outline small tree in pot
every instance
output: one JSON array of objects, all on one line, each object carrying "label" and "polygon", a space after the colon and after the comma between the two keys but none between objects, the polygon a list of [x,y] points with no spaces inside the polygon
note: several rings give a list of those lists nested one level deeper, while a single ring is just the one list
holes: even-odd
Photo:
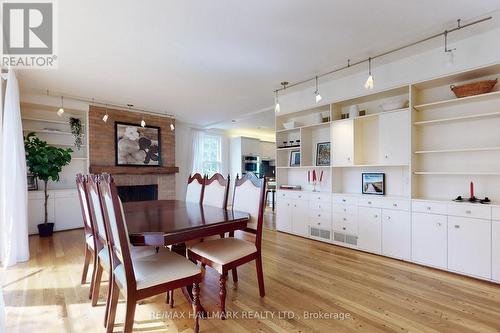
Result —
[{"label": "small tree in pot", "polygon": [[54,223],[48,223],[47,203],[49,196],[47,192],[47,184],[49,180],[58,181],[59,179],[59,174],[64,166],[69,164],[71,160],[71,155],[72,149],[69,148],[65,149],[48,145],[45,141],[41,140],[33,133],[29,133],[24,139],[25,150],[26,154],[26,160],[29,171],[36,177],[44,182],[44,223],[38,224],[39,236],[44,237],[51,236],[53,232]]}]

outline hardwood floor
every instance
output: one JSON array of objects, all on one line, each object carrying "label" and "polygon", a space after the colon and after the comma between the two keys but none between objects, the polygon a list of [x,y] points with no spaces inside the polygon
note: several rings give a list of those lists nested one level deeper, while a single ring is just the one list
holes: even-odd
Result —
[{"label": "hardwood floor", "polygon": [[[240,318],[224,320],[211,318],[200,321],[201,332],[451,332],[500,332],[500,286],[415,265],[271,231],[264,231],[263,251],[266,297],[260,299],[254,263],[238,268],[239,281],[237,287],[228,279],[226,308],[229,316]],[[1,273],[7,314],[7,332],[103,332],[105,288],[101,288],[101,297],[97,307],[92,308],[87,297],[89,285],[79,285],[83,259],[83,230],[55,233],[52,239],[41,239],[36,236],[30,237],[31,260]],[[149,299],[137,307],[134,328],[138,332],[192,332],[193,320],[189,316],[191,309],[179,290],[175,291],[175,308],[171,310],[164,302],[164,295]],[[201,288],[202,303],[208,311],[217,311],[218,293],[218,274],[208,270]],[[125,306],[121,300],[118,309],[116,331],[123,329]],[[304,318],[304,312],[314,314],[328,314],[335,318]],[[344,316],[343,320],[334,316]]]}]

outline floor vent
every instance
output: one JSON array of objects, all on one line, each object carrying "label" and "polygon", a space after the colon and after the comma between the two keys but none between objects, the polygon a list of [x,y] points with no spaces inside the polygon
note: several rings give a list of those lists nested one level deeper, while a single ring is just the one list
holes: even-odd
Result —
[{"label": "floor vent", "polygon": [[357,245],[358,240],[358,236],[343,234],[345,233],[335,232],[334,233],[333,237],[334,241],[345,243],[352,245]]},{"label": "floor vent", "polygon": [[320,239],[330,240],[331,238],[331,231],[322,229],[315,227],[310,227],[309,230],[309,235],[313,237],[322,238]]}]

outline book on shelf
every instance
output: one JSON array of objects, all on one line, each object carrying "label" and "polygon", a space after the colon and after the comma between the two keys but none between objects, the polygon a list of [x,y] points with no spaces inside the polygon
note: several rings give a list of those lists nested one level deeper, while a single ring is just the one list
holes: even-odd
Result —
[{"label": "book on shelf", "polygon": [[299,185],[292,185],[282,184],[284,185],[280,185],[280,189],[291,190],[301,190],[301,186]]}]

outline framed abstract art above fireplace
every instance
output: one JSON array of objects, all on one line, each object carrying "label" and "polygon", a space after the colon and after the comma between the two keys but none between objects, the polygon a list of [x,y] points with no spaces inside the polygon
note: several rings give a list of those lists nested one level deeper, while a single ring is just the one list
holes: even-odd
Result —
[{"label": "framed abstract art above fireplace", "polygon": [[120,122],[115,122],[115,160],[117,166],[161,166],[161,158],[160,129],[159,127],[149,126],[141,127],[140,125]]}]

